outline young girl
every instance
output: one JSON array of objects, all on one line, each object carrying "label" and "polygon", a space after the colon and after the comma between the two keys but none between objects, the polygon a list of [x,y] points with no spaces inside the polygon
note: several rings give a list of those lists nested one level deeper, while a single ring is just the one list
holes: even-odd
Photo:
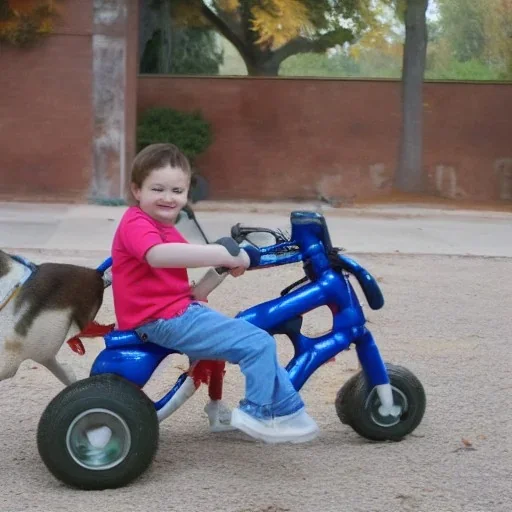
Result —
[{"label": "young girl", "polygon": [[113,264],[112,268],[114,305],[119,329],[135,329],[142,339],[181,352],[196,361],[201,359],[222,360],[239,365],[246,379],[246,396],[231,414],[231,426],[253,437],[270,443],[287,442],[304,442],[315,438],[319,431],[315,421],[306,413],[303,401],[294,388],[285,369],[279,365],[275,339],[264,331],[244,320],[227,317],[196,301],[193,296],[186,268],[226,266],[235,277],[241,275],[249,265],[248,254],[242,249],[238,256],[232,256],[223,245],[216,244],[202,245],[188,244],[175,227],[178,215],[187,202],[191,173],[188,159],[173,144],[154,144],[143,149],[134,160],[131,177],[131,191],[138,204],[126,210],[115,234],[112,250]]}]

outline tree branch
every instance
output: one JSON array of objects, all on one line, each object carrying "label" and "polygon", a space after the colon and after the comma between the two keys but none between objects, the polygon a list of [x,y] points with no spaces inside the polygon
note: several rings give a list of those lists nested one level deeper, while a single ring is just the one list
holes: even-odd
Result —
[{"label": "tree branch", "polygon": [[240,32],[240,28],[236,26],[236,24],[229,20],[224,16],[220,16],[213,11],[203,2],[201,7],[203,16],[228,40],[232,43],[243,57],[247,52],[247,49]]},{"label": "tree branch", "polygon": [[[210,9],[212,13],[224,23],[226,24],[230,31],[243,41],[243,32],[240,23],[236,23],[236,18],[234,13],[230,13],[225,11],[221,9],[217,6],[216,2],[214,2],[215,11]],[[201,3],[206,6],[204,2]]]},{"label": "tree branch", "polygon": [[322,35],[316,39],[309,39],[302,37],[295,38],[273,52],[272,61],[280,63],[290,56],[301,53],[306,53],[310,52],[315,53],[321,53],[338,44],[342,44],[353,39],[354,35],[349,29],[342,28],[338,28]]},{"label": "tree branch", "polygon": [[279,62],[283,61],[287,58],[293,55],[300,53],[317,52],[316,45],[317,41],[309,39],[303,37],[299,37],[290,41],[273,52],[272,60]]}]

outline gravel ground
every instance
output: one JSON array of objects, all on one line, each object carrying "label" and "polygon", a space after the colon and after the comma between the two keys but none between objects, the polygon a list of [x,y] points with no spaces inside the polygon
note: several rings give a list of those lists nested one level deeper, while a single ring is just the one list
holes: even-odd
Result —
[{"label": "gravel ground", "polygon": [[[116,490],[90,492],[71,490],[53,478],[39,458],[35,441],[38,419],[47,404],[63,387],[47,370],[27,360],[14,378],[0,383],[2,485],[0,489],[0,511],[11,512],[41,510],[82,512],[95,510],[116,511],[192,511],[259,512],[308,511],[379,512],[389,510],[428,512],[510,512],[512,500],[512,455],[510,397],[512,387],[510,336],[512,328],[512,259],[480,257],[364,254],[354,256],[380,280],[387,302],[382,311],[367,310],[370,327],[386,360],[409,367],[423,383],[427,396],[427,410],[422,423],[411,436],[398,443],[371,443],[338,421],[333,404],[338,389],[358,368],[354,350],[343,353],[312,376],[302,392],[310,412],[320,425],[322,437],[308,444],[271,446],[257,443],[237,432],[210,434],[203,408],[206,401],[206,389],[201,390],[175,414],[161,424],[160,447],[151,469],[129,487]],[[230,315],[273,296],[301,275],[301,266],[290,266],[249,273],[238,279],[228,278],[211,297],[212,306]],[[165,392],[187,362],[183,357],[175,357],[157,371],[147,388],[153,398]],[[102,339],[86,340],[87,355],[80,357],[64,346],[58,358],[72,365],[80,378],[86,377],[93,360],[102,347]],[[99,254],[81,253],[63,255],[55,251],[24,252],[35,261],[65,261],[95,266],[101,259]],[[225,398],[232,406],[240,399],[244,384],[237,366],[229,366],[225,384]],[[309,335],[325,331],[329,324],[327,312],[320,310],[305,316],[305,330]],[[113,318],[112,297],[108,291],[98,320],[110,323]],[[279,337],[278,344],[283,363],[292,353],[285,337]]]}]

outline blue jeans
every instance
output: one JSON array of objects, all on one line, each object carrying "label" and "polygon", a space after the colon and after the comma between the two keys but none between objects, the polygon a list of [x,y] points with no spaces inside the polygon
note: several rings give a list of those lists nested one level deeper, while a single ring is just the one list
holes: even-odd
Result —
[{"label": "blue jeans", "polygon": [[245,399],[240,402],[240,409],[257,418],[264,419],[291,414],[303,408],[304,404],[300,396],[293,386],[285,369],[279,364],[275,339],[266,332],[242,319],[230,318],[202,304],[192,303],[183,314],[168,320],[162,319],[151,322],[136,329],[138,334],[153,343],[185,354],[193,361],[204,359],[223,360],[239,365],[246,380],[246,390]]}]

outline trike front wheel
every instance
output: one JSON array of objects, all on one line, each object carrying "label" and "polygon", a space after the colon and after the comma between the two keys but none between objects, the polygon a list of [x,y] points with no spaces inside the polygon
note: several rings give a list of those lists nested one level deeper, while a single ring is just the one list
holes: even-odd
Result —
[{"label": "trike front wheel", "polygon": [[422,384],[413,373],[403,367],[390,364],[386,364],[392,390],[394,404],[401,408],[400,415],[396,417],[390,416],[382,416],[379,411],[381,404],[376,388],[369,389],[364,373],[360,372],[349,379],[339,391],[337,395],[335,405],[338,416],[342,422],[349,425],[361,436],[371,440],[380,441],[390,440],[398,441],[413,431],[421,423],[426,407],[426,397]]},{"label": "trike front wheel", "polygon": [[49,403],[39,422],[37,437],[38,450],[43,461],[53,475],[68,485],[84,489],[102,489],[120,487],[126,485],[143,473],[150,465],[158,447],[159,425],[154,405],[144,392],[127,380],[113,374],[102,374],[79,381],[64,389]]}]

